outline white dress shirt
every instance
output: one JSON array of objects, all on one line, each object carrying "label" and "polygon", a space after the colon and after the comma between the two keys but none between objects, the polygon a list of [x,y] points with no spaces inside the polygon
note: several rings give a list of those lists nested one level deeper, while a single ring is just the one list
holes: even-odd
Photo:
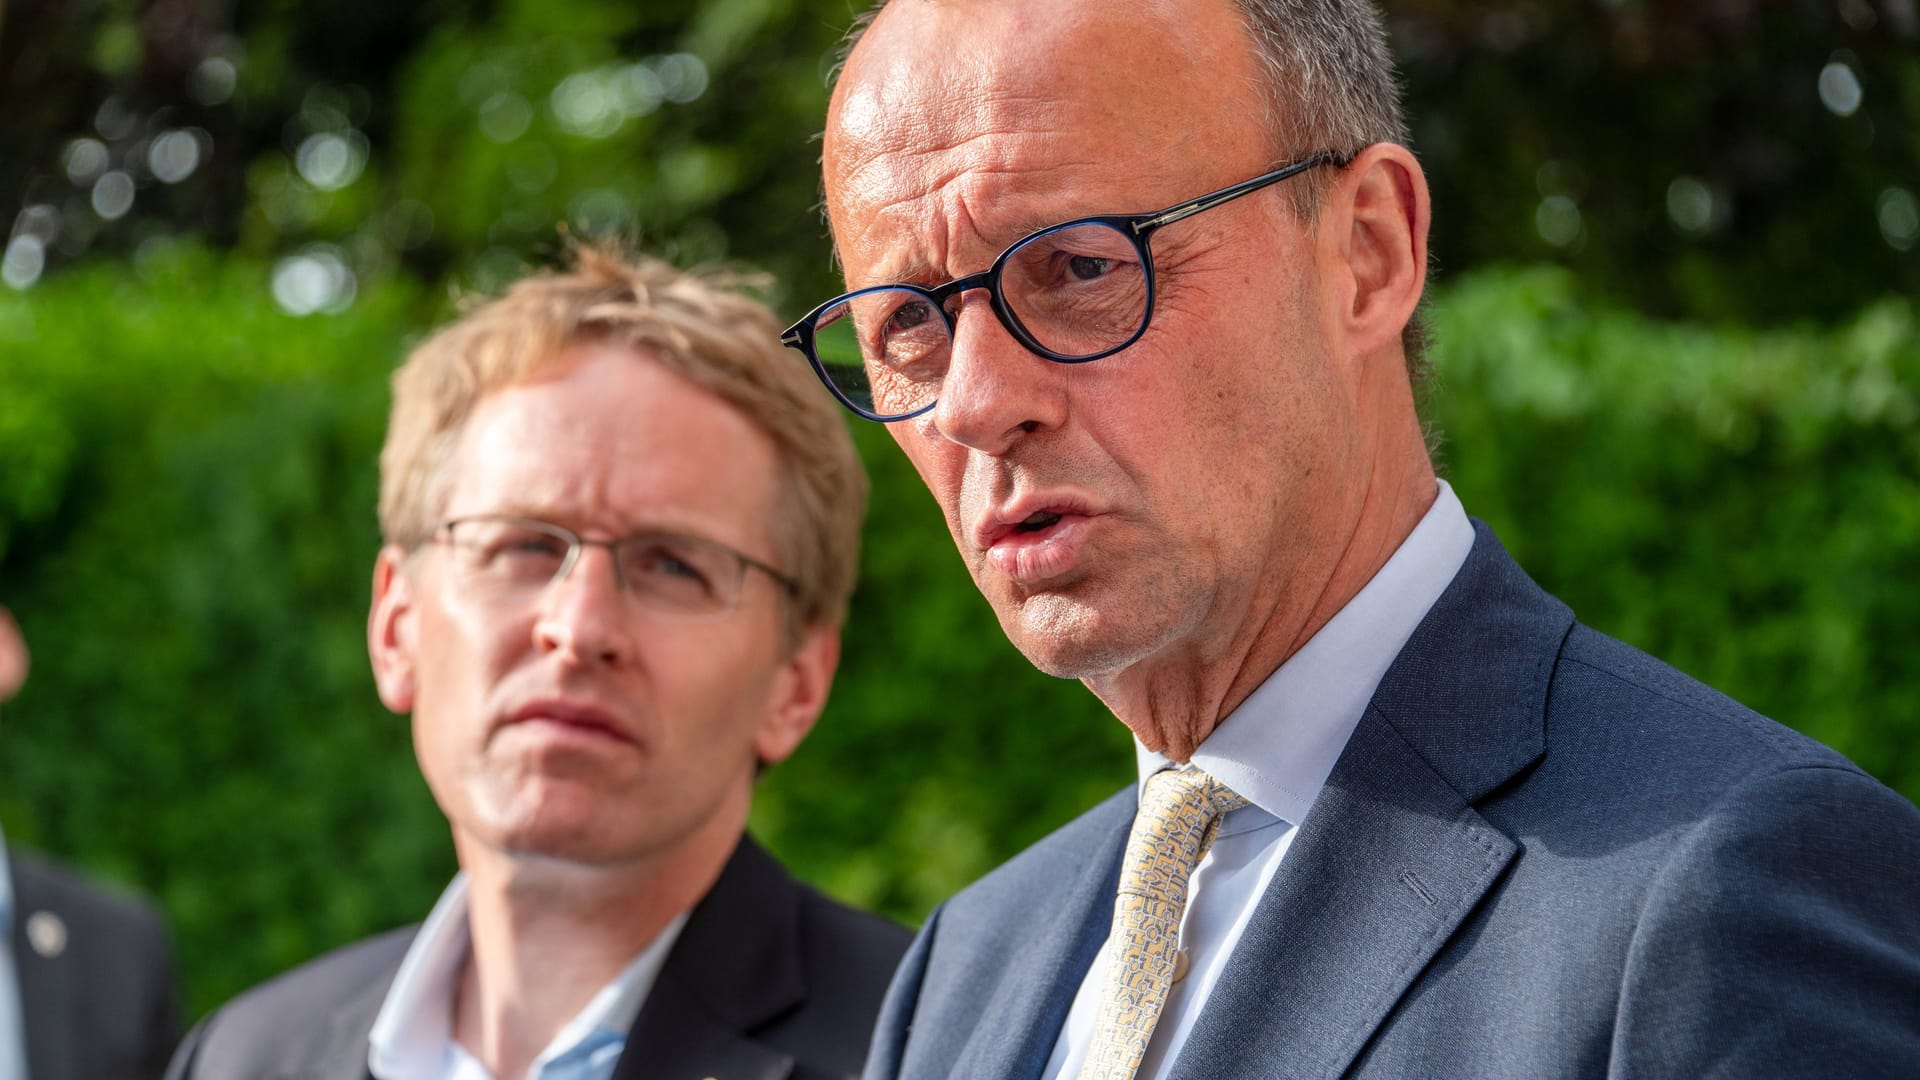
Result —
[{"label": "white dress shirt", "polygon": [[[1180,946],[1190,961],[1185,977],[1173,985],[1139,1070],[1139,1080],[1161,1077],[1178,1055],[1235,946],[1383,676],[1416,627],[1461,568],[1473,543],[1473,527],[1449,485],[1439,480],[1436,500],[1410,535],[1369,582],[1336,615],[1221,722],[1194,753],[1191,766],[1204,770],[1250,802],[1225,816],[1212,849],[1193,871]],[[1042,1077],[1046,1080],[1076,1077],[1089,1047],[1108,961],[1104,947],[1086,973]],[[1176,763],[1135,743],[1141,780]]]},{"label": "white dress shirt", "polygon": [[[468,918],[468,880],[463,871],[452,880],[416,936],[402,962],[370,1032],[368,1065],[375,1080],[496,1080],[459,1042],[453,1034],[454,1005],[461,974],[472,946]],[[608,1080],[624,1046],[626,1037],[688,917],[683,911],[558,1033],[527,1070],[527,1080]]]},{"label": "white dress shirt", "polygon": [[0,835],[0,1080],[26,1080],[27,1069],[24,1026],[17,965],[12,951],[13,929],[16,917],[12,878],[3,835]]}]

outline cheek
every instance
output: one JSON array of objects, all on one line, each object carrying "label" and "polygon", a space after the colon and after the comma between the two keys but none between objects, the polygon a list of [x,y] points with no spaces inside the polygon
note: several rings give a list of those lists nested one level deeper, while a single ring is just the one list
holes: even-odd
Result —
[{"label": "cheek", "polygon": [[504,621],[483,619],[478,613],[436,607],[422,610],[418,628],[416,712],[429,711],[441,722],[461,716],[480,717],[488,696],[499,675],[509,669],[521,649],[517,643],[528,639],[521,629]]},{"label": "cheek", "polygon": [[716,776],[726,774],[751,754],[751,745],[769,713],[777,671],[770,643],[721,640],[694,634],[677,639],[671,646],[651,649],[643,662],[648,671],[648,696],[667,737],[680,747],[667,756],[707,760]]},{"label": "cheek", "polygon": [[916,420],[890,426],[891,434],[940,508],[957,540],[960,535],[960,498],[965,486],[965,474],[971,456],[965,447],[944,439],[933,433],[930,425],[923,427]]}]

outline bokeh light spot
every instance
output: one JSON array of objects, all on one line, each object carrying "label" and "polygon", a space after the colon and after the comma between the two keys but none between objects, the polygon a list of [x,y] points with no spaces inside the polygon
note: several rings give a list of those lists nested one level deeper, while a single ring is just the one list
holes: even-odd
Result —
[{"label": "bokeh light spot", "polygon": [[510,91],[502,91],[489,98],[478,110],[478,121],[480,129],[487,138],[497,143],[511,142],[525,133],[530,125],[533,115],[532,107],[522,96]]},{"label": "bokeh light spot", "polygon": [[650,65],[659,80],[663,95],[669,102],[686,103],[698,98],[708,89],[709,77],[705,64],[698,57],[685,53],[677,53],[655,58]]},{"label": "bokeh light spot", "polygon": [[315,247],[301,253],[280,259],[273,268],[271,286],[275,302],[289,314],[299,316],[342,311],[351,305],[357,290],[356,278],[335,250],[327,247]]},{"label": "bokeh light spot", "polygon": [[666,96],[666,90],[659,76],[653,68],[644,63],[635,63],[619,69],[611,82],[618,106],[624,115],[634,117],[647,115],[657,110]]},{"label": "bokeh light spot", "polygon": [[29,233],[22,233],[13,237],[5,249],[4,257],[0,259],[0,281],[17,290],[25,290],[38,281],[45,268],[45,244],[39,237]]},{"label": "bokeh light spot", "polygon": [[333,191],[346,187],[361,175],[367,161],[367,148],[364,137],[350,130],[345,134],[326,132],[310,136],[301,143],[295,155],[295,164],[302,178],[318,190]]},{"label": "bokeh light spot", "polygon": [[96,111],[94,117],[94,127],[101,137],[110,142],[122,139],[131,135],[138,123],[138,117],[126,108],[117,96],[108,96]]},{"label": "bokeh light spot", "polygon": [[209,57],[196,65],[189,77],[189,92],[201,105],[216,106],[224,103],[232,97],[237,84],[237,69],[230,60],[220,57]]},{"label": "bokeh light spot", "polygon": [[156,137],[148,148],[147,157],[148,166],[154,177],[167,184],[179,183],[193,174],[202,161],[202,145],[194,132],[186,130],[169,130]]},{"label": "bokeh light spot", "polygon": [[1715,199],[1710,187],[1695,177],[1683,175],[1675,178],[1669,185],[1666,196],[1666,206],[1670,219],[1683,233],[1698,234],[1707,231],[1715,220]]},{"label": "bokeh light spot", "polygon": [[1899,187],[1889,187],[1882,192],[1877,201],[1877,218],[1883,237],[1890,246],[1901,252],[1912,250],[1920,237],[1920,204],[1912,191]]},{"label": "bokeh light spot", "polygon": [[1535,212],[1535,224],[1537,232],[1545,241],[1554,246],[1564,248],[1573,244],[1580,237],[1582,226],[1582,217],[1577,204],[1571,198],[1561,195],[1553,195],[1541,200]]},{"label": "bokeh light spot", "polygon": [[549,99],[550,109],[557,124],[565,131],[590,138],[605,138],[617,131],[624,119],[606,73],[598,70],[571,74],[555,88]]},{"label": "bokeh light spot", "polygon": [[67,146],[62,158],[63,168],[70,181],[80,187],[89,186],[108,166],[110,162],[108,147],[99,140],[88,137],[73,139]]},{"label": "bokeh light spot", "polygon": [[103,220],[112,221],[123,217],[132,207],[135,195],[135,183],[125,171],[114,170],[101,175],[92,188],[90,203],[95,213]]},{"label": "bokeh light spot", "polygon": [[17,217],[14,224],[13,235],[31,235],[36,237],[45,245],[50,245],[59,234],[62,216],[60,210],[53,205],[41,203],[25,206]]},{"label": "bokeh light spot", "polygon": [[1828,64],[1823,68],[1818,78],[1817,87],[1820,100],[1834,114],[1841,117],[1851,116],[1858,110],[1863,100],[1863,89],[1857,75],[1850,66],[1843,62],[1837,61]]}]

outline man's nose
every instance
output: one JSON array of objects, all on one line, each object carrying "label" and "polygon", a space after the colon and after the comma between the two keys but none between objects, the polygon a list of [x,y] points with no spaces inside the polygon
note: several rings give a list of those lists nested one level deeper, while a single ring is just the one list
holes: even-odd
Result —
[{"label": "man's nose", "polygon": [[566,575],[548,585],[542,596],[534,631],[536,643],[543,652],[561,652],[573,663],[584,666],[600,664],[617,666],[629,660],[633,654],[632,625],[629,602],[612,552],[601,546],[583,546]]},{"label": "man's nose", "polygon": [[1027,349],[997,318],[984,291],[968,293],[956,319],[949,362],[932,415],[934,428],[947,439],[989,454],[1004,454],[1026,435],[1060,426],[1067,417],[1067,375],[1071,366],[1055,363]]}]

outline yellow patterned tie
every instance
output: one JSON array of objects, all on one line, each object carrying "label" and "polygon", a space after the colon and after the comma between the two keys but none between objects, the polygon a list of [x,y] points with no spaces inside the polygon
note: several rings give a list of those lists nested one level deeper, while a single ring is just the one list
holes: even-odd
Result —
[{"label": "yellow patterned tie", "polygon": [[1175,978],[1180,927],[1192,872],[1211,845],[1223,814],[1246,805],[1246,800],[1199,770],[1164,770],[1147,779],[1126,849],[1108,945],[1108,963],[1089,1049],[1078,1080],[1131,1080],[1137,1071]]}]

